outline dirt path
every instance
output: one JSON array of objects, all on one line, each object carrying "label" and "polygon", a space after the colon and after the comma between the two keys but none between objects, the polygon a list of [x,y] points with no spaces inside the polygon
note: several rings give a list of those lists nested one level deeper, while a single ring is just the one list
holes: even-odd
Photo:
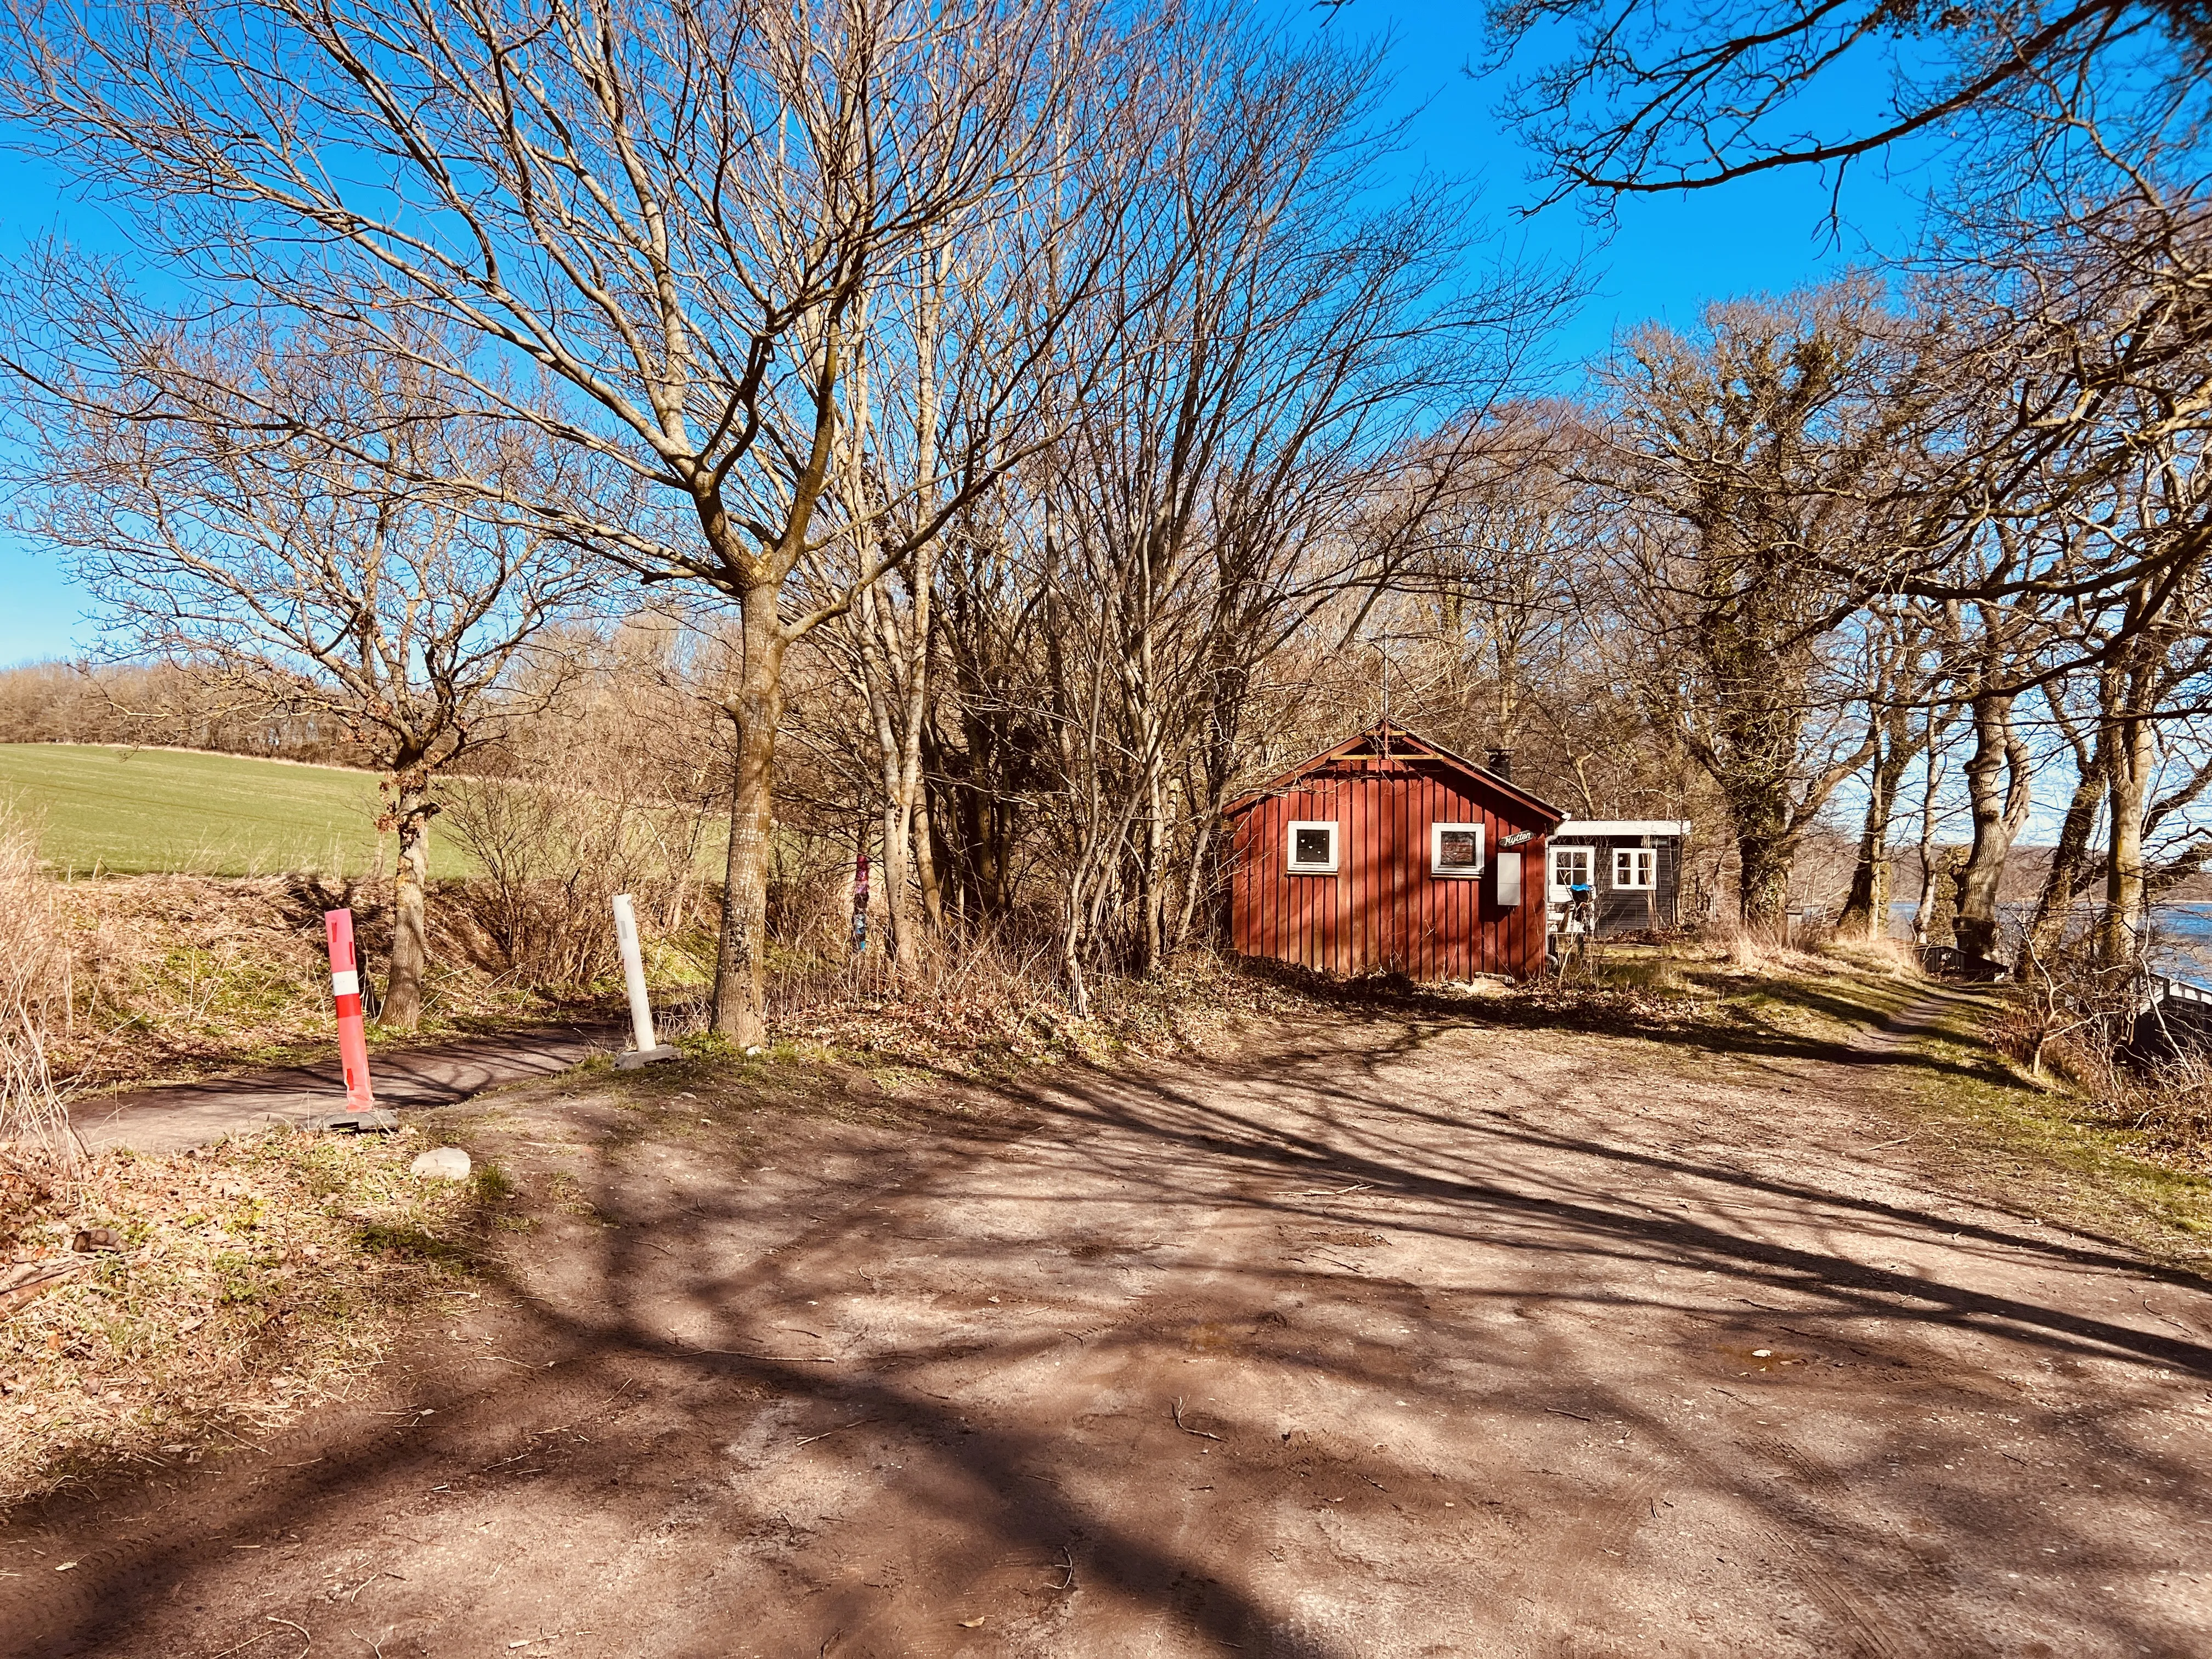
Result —
[{"label": "dirt path", "polygon": [[[289,1068],[92,1097],[72,1105],[70,1120],[85,1145],[95,1148],[122,1145],[148,1153],[175,1152],[240,1133],[345,1110],[344,1082],[335,1056],[327,1066]],[[378,1105],[402,1109],[453,1104],[501,1085],[561,1073],[590,1054],[623,1047],[623,1029],[611,1023],[592,1022],[477,1036],[417,1049],[386,1049],[371,1055],[370,1073]]]},{"label": "dirt path", "polygon": [[2201,1654],[2212,1650],[2212,1295],[2098,1243],[1946,1194],[1879,1090],[1929,1060],[1906,1045],[1849,1052],[1777,1042],[1729,1056],[1663,1042],[1379,1024],[1310,1033],[1242,1061],[1131,1081],[1069,1076],[1022,1132],[933,1130],[760,1109],[660,1079],[610,1095],[523,1090],[477,1132],[525,1180],[538,1231],[507,1236],[513,1289],[456,1296],[356,1403],[325,1408],[265,1447],[16,1524],[0,1558],[0,1645],[20,1654],[413,1656],[1155,1656]]}]

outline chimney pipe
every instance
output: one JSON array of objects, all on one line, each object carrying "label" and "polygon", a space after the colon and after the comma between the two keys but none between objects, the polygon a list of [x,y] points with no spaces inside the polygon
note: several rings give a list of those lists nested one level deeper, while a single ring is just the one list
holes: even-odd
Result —
[{"label": "chimney pipe", "polygon": [[1509,749],[1493,749],[1489,751],[1486,764],[1489,770],[1500,778],[1509,781],[1511,778],[1512,754]]}]

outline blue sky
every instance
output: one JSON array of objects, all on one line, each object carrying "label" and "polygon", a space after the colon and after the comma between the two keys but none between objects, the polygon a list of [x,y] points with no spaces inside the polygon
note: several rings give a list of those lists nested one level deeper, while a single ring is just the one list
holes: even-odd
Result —
[{"label": "blue sky", "polygon": [[[1511,211],[1529,198],[1528,154],[1498,126],[1491,112],[1500,88],[1469,80],[1461,67],[1480,56],[1480,5],[1472,0],[1356,0],[1325,26],[1389,34],[1399,109],[1415,112],[1403,162],[1407,170],[1480,179],[1486,216],[1540,257],[1589,256],[1593,292],[1557,339],[1552,356],[1569,367],[1603,350],[1618,330],[1651,318],[1688,325],[1708,299],[1788,289],[1832,275],[1844,265],[1906,251],[1917,216],[1914,180],[1888,182],[1870,167],[1855,177],[1842,200],[1844,226],[1839,238],[1826,224],[1830,195],[1820,178],[1793,173],[1765,174],[1723,190],[1642,199],[1624,204],[1609,239],[1601,243],[1570,204],[1517,222]],[[70,653],[92,642],[86,599],[48,562],[0,532],[0,665]],[[128,237],[96,210],[64,198],[51,178],[13,156],[0,159],[0,258],[12,256],[26,239],[58,229],[77,242],[103,248],[127,247]]]}]

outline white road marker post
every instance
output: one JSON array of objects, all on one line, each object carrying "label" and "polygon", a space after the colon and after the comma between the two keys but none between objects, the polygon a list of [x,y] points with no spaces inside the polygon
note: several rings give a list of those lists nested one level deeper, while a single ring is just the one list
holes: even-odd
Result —
[{"label": "white road marker post", "polygon": [[654,1030],[642,963],[641,952],[632,899],[629,894],[614,895],[612,903],[618,950],[623,970],[633,1028],[634,1049],[617,1054],[615,1064],[620,1069],[635,1069],[653,1062],[676,1059],[678,1052],[673,1047],[659,1043]]}]

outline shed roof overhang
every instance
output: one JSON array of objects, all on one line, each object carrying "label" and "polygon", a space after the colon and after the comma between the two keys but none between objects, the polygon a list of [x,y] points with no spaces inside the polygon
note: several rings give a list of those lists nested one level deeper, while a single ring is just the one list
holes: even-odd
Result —
[{"label": "shed roof overhang", "polygon": [[1304,776],[1373,745],[1386,745],[1395,753],[1408,758],[1434,760],[1498,793],[1533,817],[1546,820],[1547,829],[1564,820],[1565,813],[1486,768],[1469,761],[1395,724],[1385,721],[1362,731],[1224,804],[1224,813],[1231,816],[1242,813],[1267,798],[1283,793]]}]

